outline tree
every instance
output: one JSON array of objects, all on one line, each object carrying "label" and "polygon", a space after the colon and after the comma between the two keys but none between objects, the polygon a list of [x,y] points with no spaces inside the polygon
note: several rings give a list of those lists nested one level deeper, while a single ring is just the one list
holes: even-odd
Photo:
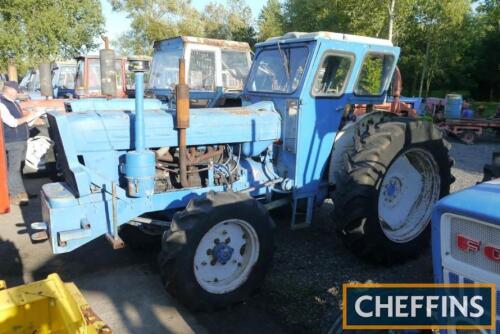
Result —
[{"label": "tree", "polygon": [[191,5],[190,0],[153,0],[149,1],[139,0],[109,0],[112,6],[113,10],[127,13],[131,21],[131,29],[122,35],[113,44],[122,54],[151,54],[154,41],[181,35],[194,35],[198,36],[204,34],[204,26],[199,13]]},{"label": "tree", "polygon": [[477,96],[492,101],[500,101],[500,30],[500,1],[496,0],[486,0],[481,2],[477,8],[478,15],[477,20],[478,32],[474,35],[476,36],[475,43],[471,45],[469,53],[475,61],[474,64],[474,69],[472,77],[473,81],[477,83],[476,91],[475,92]]},{"label": "tree", "polygon": [[262,9],[258,21],[258,27],[259,31],[258,36],[259,40],[263,41],[271,37],[280,36],[284,34],[283,23],[284,19],[283,17],[281,3],[280,5],[279,0],[268,0],[266,4]]},{"label": "tree", "polygon": [[205,37],[229,40],[245,41],[252,45],[255,43],[256,37],[255,29],[252,27],[253,23],[253,19],[251,10],[244,0],[227,0],[226,5],[215,3],[210,3],[204,8],[203,15],[203,19],[205,26]]},{"label": "tree", "polygon": [[209,3],[201,13],[194,8],[189,0],[109,0],[114,10],[127,13],[132,22],[131,30],[122,35],[113,45],[123,54],[151,54],[154,41],[183,35],[245,41],[255,43],[255,31],[252,26],[252,14],[250,9],[243,0],[227,0],[226,6],[216,3]]},{"label": "tree", "polygon": [[15,54],[16,60],[31,66],[37,65],[44,61],[53,61],[59,58],[70,58],[79,53],[85,53],[97,46],[96,39],[103,31],[103,19],[99,0],[82,0],[78,1],[68,0],[0,0],[0,51],[0,67],[5,67],[8,54],[11,53]]}]

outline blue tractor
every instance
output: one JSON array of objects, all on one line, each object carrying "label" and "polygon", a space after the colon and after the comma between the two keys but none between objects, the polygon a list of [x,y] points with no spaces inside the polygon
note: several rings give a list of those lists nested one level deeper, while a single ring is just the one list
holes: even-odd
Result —
[{"label": "blue tractor", "polygon": [[[432,243],[435,283],[493,283],[497,285],[496,298],[496,330],[478,330],[477,333],[484,333],[493,334],[498,333],[500,326],[500,212],[499,208],[500,198],[500,179],[498,153],[495,153],[492,165],[485,165],[485,176],[486,182],[450,195],[438,202],[434,210],[432,220]],[[452,325],[467,325],[466,322]],[[454,330],[446,333],[456,333]]]},{"label": "blue tractor", "polygon": [[[43,185],[41,194],[44,223],[35,227],[46,228],[54,253],[69,252],[105,234],[114,246],[148,247],[161,244],[159,259],[161,277],[165,287],[193,310],[220,308],[245,299],[260,286],[271,261],[273,250],[273,223],[267,211],[282,206],[290,208],[292,229],[311,225],[314,209],[330,197],[334,203],[333,220],[340,236],[348,247],[364,259],[387,263],[398,262],[417,255],[429,240],[431,209],[440,197],[448,194],[452,176],[447,144],[432,123],[374,110],[373,105],[384,102],[401,51],[387,40],[327,32],[291,33],[257,44],[255,58],[243,90],[244,106],[232,108],[189,108],[189,91],[184,60],[179,61],[179,81],[175,90],[175,108],[170,108],[157,100],[143,99],[143,72],[148,69],[144,61],[131,62],[131,69],[136,72],[136,100],[111,99],[71,101],[71,113],[49,115],[49,121],[65,181]],[[361,104],[366,105],[366,114],[354,116],[354,109]]]}]

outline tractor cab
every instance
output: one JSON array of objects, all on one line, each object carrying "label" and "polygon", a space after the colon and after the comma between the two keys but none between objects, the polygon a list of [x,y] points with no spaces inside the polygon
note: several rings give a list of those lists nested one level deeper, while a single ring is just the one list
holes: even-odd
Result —
[{"label": "tractor cab", "polygon": [[[51,72],[53,92],[52,96],[55,98],[65,98],[74,95],[76,65],[74,61],[65,61],[63,62],[59,62],[52,64]],[[20,83],[20,86],[27,98],[33,100],[46,99],[41,95],[40,88],[40,77],[38,69],[29,69],[24,76]]]},{"label": "tractor cab", "polygon": [[[100,60],[98,55],[88,55],[86,56],[80,56],[76,58],[77,62],[77,70],[75,80],[75,97],[79,98],[86,97],[102,97],[101,86]],[[125,57],[118,57],[115,59],[116,79],[116,97],[127,97],[127,73],[126,69],[127,61]]]},{"label": "tractor cab", "polygon": [[241,106],[240,96],[251,64],[251,52],[248,43],[186,36],[162,40],[155,42],[149,85],[149,94],[164,101],[172,101],[175,86],[178,82],[178,63],[180,58],[184,58],[186,62],[186,71],[187,83],[190,89],[190,107]]},{"label": "tractor cab", "polygon": [[[264,42],[256,45],[255,58],[247,80],[244,92],[244,104],[251,104],[260,101],[272,101],[276,109],[281,115],[283,144],[277,147],[277,158],[278,170],[290,179],[290,184],[306,197],[318,190],[318,184],[325,170],[315,167],[327,163],[339,128],[342,124],[355,119],[357,107],[364,104],[366,109],[371,109],[373,105],[383,103],[396,66],[400,50],[387,40],[329,32],[320,32],[308,33],[292,32],[280,37],[271,38]],[[327,187],[320,187],[323,191],[327,191]],[[334,174],[332,170],[331,183]]]}]

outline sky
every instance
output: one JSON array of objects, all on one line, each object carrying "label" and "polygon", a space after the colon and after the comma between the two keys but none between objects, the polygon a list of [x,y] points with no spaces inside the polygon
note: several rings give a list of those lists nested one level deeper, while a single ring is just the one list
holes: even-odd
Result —
[{"label": "sky", "polygon": [[[122,13],[113,12],[108,0],[100,0],[101,2],[103,12],[106,22],[106,31],[107,35],[111,41],[115,39],[124,32],[128,31],[130,20],[126,16],[126,14]],[[266,0],[247,0],[247,3],[251,9],[254,17],[258,16],[262,7],[265,5]],[[222,3],[223,4],[227,1],[223,0],[192,0],[192,4],[199,10],[203,10],[204,7],[210,2]]]}]

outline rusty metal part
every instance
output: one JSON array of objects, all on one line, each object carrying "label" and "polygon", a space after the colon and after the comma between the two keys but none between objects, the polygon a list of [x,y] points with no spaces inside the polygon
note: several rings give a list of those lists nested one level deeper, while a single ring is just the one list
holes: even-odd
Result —
[{"label": "rusty metal part", "polygon": [[121,249],[125,247],[125,244],[122,239],[118,236],[112,236],[110,233],[106,234],[106,239],[110,242],[112,247],[114,250],[119,249]]},{"label": "rusty metal part", "polygon": [[[252,51],[248,43],[244,42],[231,41],[225,40],[206,38],[187,36],[181,36],[180,38],[183,42],[183,43],[208,45],[222,48],[223,49],[235,50],[247,52]],[[155,47],[160,44],[164,40],[160,40],[155,42]],[[166,39],[165,40],[173,39],[177,39],[178,37]]]},{"label": "rusty metal part", "polygon": [[11,56],[8,61],[8,70],[7,68],[8,74],[8,79],[11,81],[18,81],[18,77],[17,68],[14,60]]},{"label": "rusty metal part", "polygon": [[[186,162],[187,166],[194,165],[204,162],[214,157],[220,156],[224,151],[224,145],[217,149],[212,148],[214,147],[209,146],[206,152],[199,154],[194,147],[189,148],[189,153],[187,153],[187,160]],[[174,158],[170,152],[166,152],[156,158],[157,160],[163,162],[174,162]]]},{"label": "rusty metal part", "polygon": [[184,128],[184,129],[189,127],[189,87],[186,83],[185,72],[185,62],[184,58],[179,58],[179,83],[176,87],[176,127],[179,129]]},{"label": "rusty metal part", "polygon": [[401,111],[400,97],[402,89],[402,78],[401,73],[398,67],[396,65],[395,71],[393,76],[392,89],[392,94],[393,98],[390,111],[393,113],[398,113],[398,115]]},{"label": "rusty metal part", "polygon": [[42,96],[48,97],[52,97],[53,96],[52,75],[51,64],[49,63],[42,63],[39,67],[40,88],[40,92]]},{"label": "rusty metal part", "polygon": [[179,83],[176,87],[176,114],[179,146],[179,174],[182,187],[189,187],[190,185],[187,176],[187,159],[186,130],[189,126],[189,88],[186,83],[185,72],[185,62],[184,58],[179,58]]},{"label": "rusty metal part", "polygon": [[91,308],[90,306],[86,305],[85,305],[81,307],[81,310],[87,324],[94,326],[94,327],[99,334],[111,334],[112,332],[111,328],[105,324],[103,320],[98,316],[95,313]]},{"label": "rusty metal part", "polygon": [[188,165],[193,165],[198,164],[211,158],[221,155],[224,151],[224,147],[222,145],[219,149],[215,150],[211,147],[208,147],[208,148],[207,152],[197,156],[191,155],[188,158]]},{"label": "rusty metal part", "polygon": [[104,47],[105,49],[109,49],[109,38],[106,36],[102,35],[101,38],[102,39],[104,43]]}]

